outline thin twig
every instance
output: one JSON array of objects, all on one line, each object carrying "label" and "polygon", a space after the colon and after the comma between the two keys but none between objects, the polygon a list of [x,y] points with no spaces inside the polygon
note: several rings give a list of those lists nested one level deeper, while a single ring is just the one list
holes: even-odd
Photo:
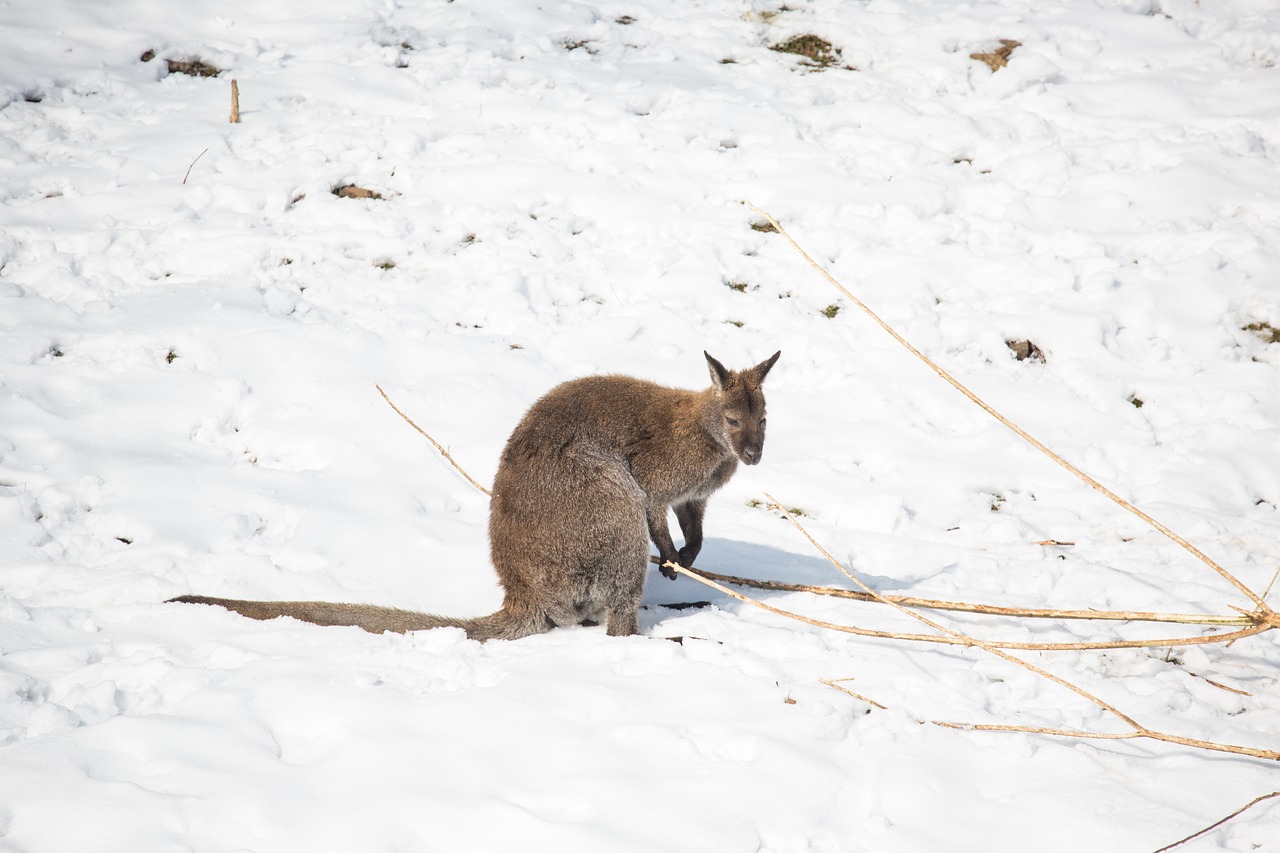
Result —
[{"label": "thin twig", "polygon": [[1276,570],[1266,587],[1261,597],[1265,599],[1268,597],[1278,577],[1280,577],[1280,566],[1277,566]]},{"label": "thin twig", "polygon": [[1239,695],[1247,697],[1252,697],[1253,693],[1223,684],[1196,673],[1188,673],[1217,688]]},{"label": "thin twig", "polygon": [[380,385],[374,385],[389,406],[411,426],[428,440],[447,461],[473,486],[487,496],[492,497],[491,491],[479,483],[464,469],[457,463],[446,449],[429,434],[419,426],[403,411],[394,404]]},{"label": "thin twig", "polygon": [[[1132,611],[1062,610],[1043,608],[1023,608],[902,596],[880,593],[883,599],[910,607],[1022,618],[1148,622],[1224,626],[1245,626],[1256,625],[1258,621],[1249,615],[1223,616]],[[738,586],[775,591],[801,592],[866,602],[875,602],[879,600],[875,595],[857,590],[755,579],[713,572],[701,568],[691,567],[704,577]],[[658,563],[659,557],[651,556],[651,562]]]},{"label": "thin twig", "polygon": [[[766,611],[818,627],[865,637],[968,647],[1032,651],[1065,651],[1179,647],[1222,643],[1260,634],[1273,629],[1269,624],[1256,624],[1238,631],[1195,637],[1052,643],[1038,643],[1007,641],[981,640],[946,629],[909,611],[905,612],[945,633],[927,634],[878,630],[818,620],[768,604],[735,591],[712,580],[703,573],[667,561],[665,565],[726,595]],[[872,598],[901,610],[901,605],[886,598]]]},{"label": "thin twig", "polygon": [[1191,835],[1173,843],[1157,849],[1152,853],[1164,853],[1193,840],[1221,826],[1256,805],[1267,800],[1280,796],[1280,791],[1275,791],[1268,794],[1257,797],[1244,806],[1223,818]]},{"label": "thin twig", "polygon": [[992,407],[916,348],[847,289],[801,247],[771,214],[747,202],[747,206],[767,220],[801,255],[814,269],[901,345],[925,364],[941,378],[1017,435],[1094,489],[1150,525],[1204,563],[1252,601],[1262,614],[1269,615],[1270,609],[1259,595],[1188,541],[1063,458]]},{"label": "thin twig", "polygon": [[231,102],[230,123],[240,123],[239,89],[237,81],[233,78],[230,82],[231,88]]},{"label": "thin twig", "polygon": [[194,166],[209,149],[206,148],[192,161],[187,170],[181,184],[185,185]]},{"label": "thin twig", "polygon": [[[879,601],[941,633],[962,641],[964,645],[971,645],[1050,680],[1114,715],[1133,729],[1136,736],[1201,749],[1248,756],[1280,762],[1280,752],[1190,738],[1150,729],[1096,695],[1000,648],[994,644],[978,640],[942,625],[921,614],[886,600],[881,595]],[[831,564],[863,590],[878,596],[872,589],[846,568],[805,529],[794,516],[786,512],[776,499],[766,493],[772,507],[777,509]],[[1260,623],[1250,630],[1259,633],[1275,627],[1270,620]],[[984,726],[984,730],[1022,731],[1018,728]]]},{"label": "thin twig", "polygon": [[819,679],[820,683],[824,684],[881,710],[887,710],[886,706],[876,701],[850,690],[839,683],[843,681],[852,680],[847,678],[841,679]]}]

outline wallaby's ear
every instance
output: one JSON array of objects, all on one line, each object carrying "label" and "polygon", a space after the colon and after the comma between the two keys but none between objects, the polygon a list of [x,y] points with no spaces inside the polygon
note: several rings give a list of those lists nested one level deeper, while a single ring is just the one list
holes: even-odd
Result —
[{"label": "wallaby's ear", "polygon": [[704,355],[708,363],[710,374],[714,387],[719,390],[724,390],[729,380],[729,371],[717,360],[704,350]]},{"label": "wallaby's ear", "polygon": [[757,386],[761,384],[774,364],[780,356],[781,352],[779,351],[766,360],[755,366],[748,371]]}]

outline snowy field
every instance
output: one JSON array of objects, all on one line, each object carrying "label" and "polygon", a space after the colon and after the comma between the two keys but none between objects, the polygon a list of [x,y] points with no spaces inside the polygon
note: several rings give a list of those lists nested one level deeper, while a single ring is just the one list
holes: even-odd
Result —
[{"label": "snowy field", "polygon": [[[589,373],[624,372],[681,387],[705,387],[704,348],[734,368],[783,352],[767,383],[771,430],[762,465],[741,471],[710,504],[700,568],[796,583],[850,585],[762,497],[768,490],[823,544],[882,592],[1013,605],[1234,615],[1251,602],[1209,568],[1045,459],[938,379],[840,295],[742,201],[765,208],[834,275],[918,347],[1029,432],[1186,537],[1260,594],[1280,560],[1280,239],[1280,8],[1271,0],[606,0],[599,3],[517,0],[0,1],[0,851],[851,851],[1153,851],[1280,787],[1276,762],[1145,740],[1092,740],[936,727],[930,720],[1127,732],[1122,721],[1062,687],[981,651],[850,636],[769,614],[686,580],[650,575],[640,637],[612,639],[590,626],[482,646],[450,628],[404,636],[245,619],[219,609],[161,603],[178,594],[368,602],[463,616],[493,611],[501,595],[487,557],[486,500],[381,400],[375,382],[486,484],[521,412],[554,384]],[[1226,646],[1018,653],[1163,733],[1280,750],[1280,647],[1273,631]],[[930,615],[974,636],[1032,643],[1199,635],[1209,627]],[[1179,850],[1280,851],[1280,800],[1269,800]],[[835,623],[927,631],[879,605],[757,590],[767,603]],[[770,49],[803,34],[833,46],[816,61]],[[1007,340],[1031,340],[1043,359],[1016,360]],[[991,52],[1017,42],[998,71],[970,55]],[[182,73],[195,58],[222,72],[214,78]],[[240,89],[240,124],[229,123],[232,78]],[[841,682],[882,709],[821,683]],[[339,197],[348,184],[380,197]]]}]

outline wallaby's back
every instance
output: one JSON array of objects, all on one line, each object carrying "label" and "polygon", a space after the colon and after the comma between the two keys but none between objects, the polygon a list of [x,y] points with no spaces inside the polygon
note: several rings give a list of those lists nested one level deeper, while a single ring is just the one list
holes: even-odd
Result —
[{"label": "wallaby's back", "polygon": [[[595,376],[567,382],[551,390],[531,407],[507,441],[494,482],[489,527],[492,560],[504,589],[504,606],[494,614],[474,619],[456,619],[374,606],[315,602],[259,602],[184,596],[173,600],[221,605],[252,618],[267,619],[284,615],[323,625],[355,625],[374,632],[419,630],[445,626],[462,627],[473,639],[516,638],[561,625],[606,620],[609,635],[633,635],[647,570],[651,537],[663,560],[690,565],[700,546],[705,499],[731,476],[739,462],[758,463],[764,434],[764,400],[760,385],[779,354],[749,370],[732,373],[707,354],[713,385],[702,392],[676,389],[625,376]],[[666,511],[673,506],[685,537],[685,547],[676,552],[667,526]]]}]

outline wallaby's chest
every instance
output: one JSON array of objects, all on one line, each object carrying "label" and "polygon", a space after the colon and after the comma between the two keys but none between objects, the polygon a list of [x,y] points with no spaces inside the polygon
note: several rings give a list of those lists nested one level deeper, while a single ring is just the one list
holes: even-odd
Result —
[{"label": "wallaby's chest", "polygon": [[632,473],[652,503],[674,504],[693,499],[704,498],[716,491],[732,476],[737,466],[736,460],[710,441],[689,441],[682,446],[641,447],[630,459]]}]

